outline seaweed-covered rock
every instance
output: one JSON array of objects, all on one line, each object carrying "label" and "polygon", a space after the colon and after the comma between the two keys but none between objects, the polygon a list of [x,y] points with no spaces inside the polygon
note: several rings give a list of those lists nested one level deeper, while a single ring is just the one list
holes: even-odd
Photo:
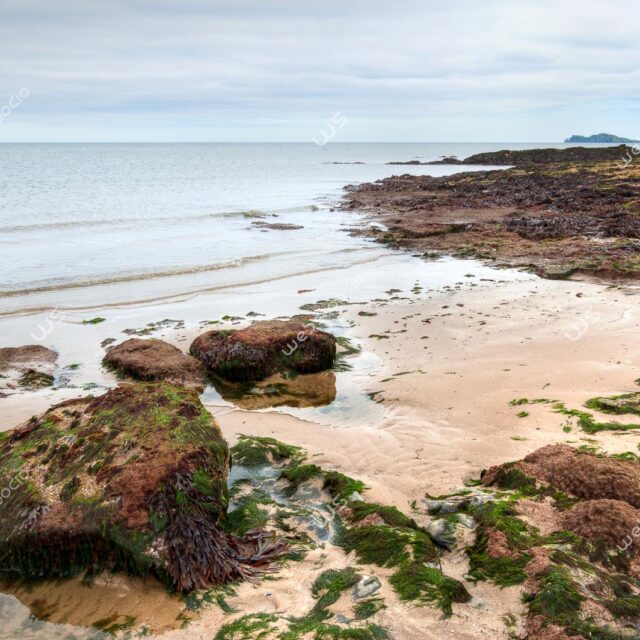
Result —
[{"label": "seaweed-covered rock", "polygon": [[582,640],[582,636],[570,635],[561,627],[555,624],[550,624],[545,620],[544,616],[535,616],[527,620],[526,629],[527,634],[526,637],[527,640]]},{"label": "seaweed-covered rock", "polygon": [[640,541],[640,511],[626,503],[618,500],[602,499],[598,500],[589,500],[579,503],[564,514],[564,526],[569,530],[593,542],[603,542],[610,547],[618,546],[622,551],[631,547],[630,551],[637,552]]},{"label": "seaweed-covered rock", "polygon": [[227,509],[228,448],[213,417],[206,411],[193,391],[162,382],[122,386],[101,396],[67,401],[0,437],[0,573],[27,578],[68,577],[85,571],[122,570],[135,575],[154,574],[184,591],[234,579],[247,579],[270,559],[284,552],[280,543],[255,530],[242,539],[224,532],[219,528]]},{"label": "seaweed-covered rock", "polygon": [[0,397],[8,391],[21,387],[33,389],[52,385],[54,380],[53,376],[58,356],[56,352],[41,345],[25,345],[20,347],[12,347],[0,348]]},{"label": "seaweed-covered rock", "polygon": [[311,325],[296,321],[259,321],[242,330],[213,330],[199,336],[191,345],[190,352],[203,363],[209,372],[231,381],[242,381],[261,380],[275,373],[293,372],[302,373],[314,373],[331,367],[336,355],[336,340],[331,334],[316,329]]},{"label": "seaweed-covered rock", "polygon": [[451,551],[456,547],[456,527],[454,523],[446,519],[442,518],[432,521],[426,528],[433,541],[439,546]]},{"label": "seaweed-covered rock", "polygon": [[517,469],[525,475],[550,485],[570,494],[587,500],[600,499],[612,499],[626,502],[636,508],[640,508],[640,463],[634,460],[623,460],[593,455],[563,444],[543,446],[515,464],[511,463],[490,468],[482,477],[483,484],[487,486],[493,484],[508,470]]},{"label": "seaweed-covered rock", "polygon": [[157,339],[145,339],[133,338],[110,348],[105,356],[104,361],[107,365],[127,375],[139,380],[151,381],[162,380],[185,387],[200,390],[204,389],[205,381],[199,362],[194,358],[185,354],[173,345]]}]

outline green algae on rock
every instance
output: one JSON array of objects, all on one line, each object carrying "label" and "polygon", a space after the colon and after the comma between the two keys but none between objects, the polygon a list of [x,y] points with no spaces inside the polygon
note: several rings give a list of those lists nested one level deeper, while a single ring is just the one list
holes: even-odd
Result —
[{"label": "green algae on rock", "polygon": [[[489,580],[500,586],[524,583],[524,601],[529,608],[525,628],[528,640],[575,639],[621,640],[636,636],[626,632],[640,625],[640,582],[633,564],[638,547],[632,533],[640,518],[640,511],[636,508],[640,483],[640,465],[636,459],[620,459],[584,452],[565,445],[549,445],[530,454],[520,461],[493,467],[482,475],[482,484],[500,488],[494,501],[471,511],[479,524],[475,543],[467,548],[473,577],[478,580]],[[543,535],[536,527],[536,517],[523,517],[520,511],[523,504],[532,501],[546,503],[544,520],[554,522],[553,531]]]},{"label": "green algae on rock", "polygon": [[189,352],[203,363],[208,372],[234,382],[243,382],[263,379],[273,374],[290,372],[305,373],[314,373],[331,367],[336,355],[336,339],[329,333],[316,329],[311,325],[296,321],[256,321],[246,329],[236,330],[212,330],[194,339]]},{"label": "green algae on rock", "polygon": [[254,531],[240,538],[220,529],[226,515],[228,496],[226,481],[230,463],[228,447],[213,417],[206,411],[193,391],[163,382],[128,385],[116,388],[101,396],[65,401],[14,430],[0,435],[0,480],[5,488],[0,505],[0,572],[12,578],[65,578],[83,573],[94,574],[103,570],[119,570],[134,575],[153,574],[182,592],[236,579],[248,579],[286,551],[286,545],[267,533]]}]

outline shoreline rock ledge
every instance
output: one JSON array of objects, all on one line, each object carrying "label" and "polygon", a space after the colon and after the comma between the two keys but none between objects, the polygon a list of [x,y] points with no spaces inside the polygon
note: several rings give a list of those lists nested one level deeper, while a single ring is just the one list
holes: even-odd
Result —
[{"label": "shoreline rock ledge", "polygon": [[273,320],[255,322],[246,329],[234,330],[214,330],[203,334],[194,340],[190,348],[190,353],[203,363],[208,372],[233,382],[244,382],[261,380],[273,374],[293,372],[302,374],[318,372],[331,367],[336,355],[336,338],[329,333],[316,329],[312,325],[297,321],[283,321]]},{"label": "shoreline rock ledge", "polygon": [[92,576],[102,571],[120,571],[133,575],[153,575],[181,592],[239,579],[249,579],[257,573],[269,570],[269,563],[288,551],[287,543],[276,539],[273,533],[253,529],[241,538],[224,530],[228,499],[227,479],[230,463],[229,449],[216,422],[201,403],[195,391],[164,382],[147,382],[123,385],[100,396],[65,401],[11,431],[0,434],[0,573],[6,578],[27,579],[67,578],[84,573]]}]

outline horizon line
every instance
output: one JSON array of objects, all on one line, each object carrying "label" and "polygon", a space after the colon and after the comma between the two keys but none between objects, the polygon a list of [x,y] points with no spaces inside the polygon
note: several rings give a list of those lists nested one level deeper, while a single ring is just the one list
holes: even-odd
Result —
[{"label": "horizon line", "polygon": [[442,140],[404,141],[399,140],[393,141],[335,141],[323,146],[319,145],[312,141],[287,140],[277,141],[263,141],[259,140],[241,141],[227,141],[207,140],[203,141],[183,140],[170,141],[156,140],[143,141],[121,140],[110,141],[94,140],[83,140],[35,141],[24,140],[22,141],[0,141],[0,145],[19,144],[295,144],[317,146],[323,149],[333,145],[356,144],[574,144],[607,145],[626,144],[621,142],[617,143],[580,143],[552,140],[537,141],[533,140],[485,140],[481,141],[473,140],[460,141]]}]

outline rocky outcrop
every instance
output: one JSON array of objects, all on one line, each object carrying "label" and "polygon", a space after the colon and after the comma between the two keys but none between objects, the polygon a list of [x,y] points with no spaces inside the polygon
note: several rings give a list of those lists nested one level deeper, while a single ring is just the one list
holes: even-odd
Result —
[{"label": "rocky outcrop", "polygon": [[145,339],[133,338],[126,341],[109,349],[104,359],[105,364],[124,374],[128,375],[138,380],[149,381],[164,381],[188,388],[203,391],[205,384],[205,380],[200,363],[194,358],[185,354],[173,345],[157,339]]},{"label": "rocky outcrop", "polygon": [[53,376],[58,356],[56,352],[41,345],[26,345],[19,347],[0,348],[0,396],[19,388],[35,389],[52,385],[54,380]]},{"label": "rocky outcrop", "polygon": [[578,503],[561,513],[560,520],[563,529],[570,531],[593,543],[603,544],[610,549],[636,554],[640,547],[640,463],[635,460],[624,460],[582,452],[567,445],[559,444],[546,446],[533,452],[520,461],[490,468],[482,477],[482,482],[485,486],[496,485],[507,488],[527,487],[531,489],[533,485],[547,486],[580,499]]},{"label": "rocky outcrop", "polygon": [[227,507],[228,448],[213,417],[206,411],[193,391],[162,382],[126,385],[99,396],[67,401],[0,437],[0,572],[10,576],[33,578],[69,577],[84,572],[94,573],[104,570],[121,570],[134,575],[154,574],[182,591],[251,576],[284,551],[283,545],[263,532],[254,531],[241,538],[222,530]]},{"label": "rocky outcrop", "polygon": [[[524,150],[504,150],[475,154],[452,164],[477,165],[507,165],[526,166],[578,162],[584,163],[590,162],[617,161],[626,154],[633,151],[631,147],[622,144],[616,147],[592,148],[579,147],[563,148],[544,148]],[[430,164],[444,164],[444,161],[435,161]]]},{"label": "rocky outcrop", "polygon": [[603,499],[619,500],[640,509],[640,463],[634,460],[623,460],[593,455],[563,444],[545,446],[528,455],[521,461],[491,468],[482,476],[482,483],[488,486],[495,483],[501,472],[514,468],[537,480],[551,485],[565,492],[586,500]]},{"label": "rocky outcrop", "polygon": [[290,372],[303,373],[314,373],[331,367],[336,355],[336,339],[330,334],[316,329],[311,325],[296,321],[262,321],[240,330],[218,330],[210,331],[198,337],[191,345],[190,353],[203,363],[209,372],[231,381],[239,382],[261,380],[273,374]]},{"label": "rocky outcrop", "polygon": [[497,265],[523,268],[549,278],[567,278],[579,273],[587,273],[609,278],[637,278],[640,271],[640,219],[639,213],[640,164],[629,146],[603,148],[543,149],[520,151],[507,150],[476,155],[461,161],[446,160],[448,164],[473,165],[517,165],[499,170],[467,171],[448,176],[401,175],[345,188],[345,207],[365,212],[381,224],[368,226],[361,233],[393,247],[422,253],[429,258],[442,254],[485,260]]}]

